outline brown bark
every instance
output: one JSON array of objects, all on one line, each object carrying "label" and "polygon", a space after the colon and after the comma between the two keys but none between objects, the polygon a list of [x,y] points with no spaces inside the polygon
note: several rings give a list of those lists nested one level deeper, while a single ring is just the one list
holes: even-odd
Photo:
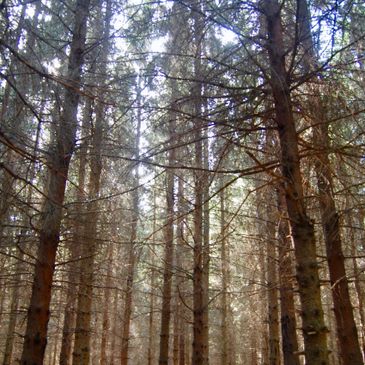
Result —
[{"label": "brown bark", "polygon": [[[280,349],[279,326],[278,288],[277,275],[277,268],[276,264],[277,260],[277,256],[275,240],[275,227],[270,209],[272,208],[268,204],[266,218],[267,219],[266,226],[267,234],[266,238],[267,242],[267,291],[268,297],[267,301],[268,305],[268,321],[269,343],[269,365],[280,365]],[[270,199],[266,200],[270,202]]]},{"label": "brown bark", "polygon": [[[203,181],[203,249],[203,273],[203,295],[204,321],[203,334],[206,351],[205,355],[207,360],[207,365],[209,361],[209,288],[210,260],[210,220],[209,187],[209,183],[208,174],[204,172]],[[209,170],[209,155],[208,132],[206,128],[203,135],[204,140],[203,145],[203,164],[205,169]]]},{"label": "brown bark", "polygon": [[316,139],[323,149],[323,153],[317,156],[315,168],[316,168],[317,180],[319,195],[319,200],[324,237],[332,292],[337,330],[337,334],[340,351],[340,355],[344,364],[349,364],[358,365],[363,364],[358,335],[353,313],[345,267],[345,262],[342,247],[339,218],[336,207],[333,194],[333,185],[331,169],[331,163],[328,155],[329,145],[327,124],[323,124],[315,128]]},{"label": "brown bark", "polygon": [[75,12],[75,20],[69,60],[67,76],[70,87],[66,89],[63,104],[64,108],[61,116],[55,149],[49,162],[50,167],[48,173],[49,181],[47,195],[43,210],[42,220],[39,237],[38,253],[33,282],[30,306],[28,312],[24,344],[21,360],[22,365],[42,365],[47,341],[47,327],[49,319],[49,312],[52,282],[53,277],[56,253],[59,241],[60,226],[62,217],[62,208],[70,160],[74,149],[77,124],[77,112],[79,97],[78,92],[85,45],[86,31],[86,25],[89,8],[89,0],[77,0]]},{"label": "brown bark", "polygon": [[100,365],[107,365],[107,355],[108,335],[110,324],[110,309],[109,305],[110,303],[111,293],[110,284],[112,279],[113,257],[113,246],[110,242],[110,246],[108,249],[108,265],[107,274],[105,280],[104,298],[102,328],[102,335],[100,349]]},{"label": "brown bark", "polygon": [[[133,212],[131,226],[131,232],[128,256],[127,273],[125,294],[124,303],[124,308],[121,343],[121,365],[128,365],[130,332],[130,327],[132,312],[134,274],[137,261],[137,255],[135,242],[137,237],[137,228],[139,216],[139,191],[137,187],[139,186],[139,180],[138,163],[135,167],[136,170],[134,180],[136,189],[135,187],[132,194],[133,203],[132,210]],[[135,158],[139,160],[139,151],[141,127],[141,91],[140,86],[138,83],[137,98],[137,128],[135,144]]]},{"label": "brown bark", "polygon": [[66,365],[70,364],[71,360],[77,305],[77,296],[78,284],[80,277],[80,262],[75,260],[81,255],[78,242],[82,242],[82,228],[85,224],[85,214],[83,205],[85,200],[85,185],[88,143],[86,136],[91,133],[90,128],[93,109],[92,105],[93,103],[91,99],[87,99],[85,104],[82,126],[82,136],[83,142],[80,147],[78,159],[79,164],[78,169],[78,183],[76,195],[77,203],[75,206],[75,211],[70,217],[74,221],[73,234],[73,239],[69,245],[70,257],[70,263],[68,283],[66,298],[66,306],[64,312],[64,319],[61,344],[60,356],[59,365]]},{"label": "brown bark", "polygon": [[[154,340],[155,328],[154,312],[155,308],[155,291],[156,273],[154,256],[153,255],[151,264],[152,268],[151,269],[150,283],[149,310],[148,337],[147,362],[148,365],[154,364],[154,360],[155,356],[154,357],[155,342]],[[157,216],[156,212],[157,208],[156,199],[156,194],[154,190],[153,195],[153,232],[152,243],[154,247],[156,243],[157,221]]]},{"label": "brown bark", "polygon": [[[92,130],[92,139],[90,149],[90,165],[88,194],[90,201],[87,203],[83,236],[82,241],[82,259],[80,269],[80,279],[77,306],[77,311],[73,357],[72,365],[88,365],[90,361],[91,351],[90,345],[91,337],[91,313],[93,298],[94,268],[95,256],[98,249],[98,237],[99,203],[98,199],[100,192],[102,165],[102,147],[105,125],[105,106],[101,101],[97,101],[95,108],[95,124]],[[109,45],[111,10],[111,1],[105,0],[106,8],[105,15],[102,17],[102,11],[96,21],[96,35],[105,40],[102,45],[101,50],[100,65],[97,70],[102,79],[95,81],[102,90],[105,84],[106,67],[108,59],[110,45]],[[100,96],[103,94],[99,91]]]},{"label": "brown bark", "polygon": [[112,337],[110,353],[110,357],[109,362],[110,360],[110,365],[114,365],[115,364],[116,354],[117,353],[116,348],[116,339],[118,335],[117,331],[118,325],[117,327],[118,320],[117,322],[118,316],[118,289],[114,289],[114,296],[113,301],[114,299],[113,308],[113,322]]},{"label": "brown bark", "polygon": [[[205,327],[206,316],[204,312],[208,309],[205,306],[203,260],[204,255],[203,244],[203,196],[204,190],[202,173],[197,170],[194,174],[194,194],[195,198],[194,209],[194,232],[193,236],[194,244],[193,253],[194,257],[193,278],[193,339],[192,362],[195,365],[204,365],[208,364],[208,346]],[[195,50],[194,59],[194,76],[196,79],[193,92],[193,98],[195,130],[194,137],[196,141],[194,145],[195,159],[195,166],[200,170],[203,166],[202,120],[202,85],[201,81],[202,75],[202,66],[201,62],[203,31],[203,22],[201,16],[201,5],[200,0],[192,1],[192,12],[194,32],[193,33]]]},{"label": "brown bark", "polygon": [[14,286],[12,291],[10,309],[10,316],[6,334],[5,350],[4,351],[3,365],[10,365],[12,362],[13,348],[14,344],[16,323],[17,323],[19,299],[19,289],[22,281],[21,278],[22,267],[23,267],[22,263],[24,255],[20,252],[19,258],[16,264],[14,280]]},{"label": "brown bark", "polygon": [[[169,356],[169,339],[171,311],[171,298],[173,273],[172,268],[173,261],[174,217],[174,172],[172,169],[168,169],[166,179],[166,213],[165,236],[165,249],[164,268],[163,281],[162,304],[160,339],[160,346],[159,365],[167,365]],[[175,112],[171,112],[168,128],[169,128],[169,139],[173,144],[175,141],[176,117]],[[175,148],[171,147],[169,150],[168,164],[172,167],[175,163],[176,156]],[[172,84],[172,110],[175,110],[176,86]]]},{"label": "brown bark", "polygon": [[97,109],[102,108],[96,112],[95,128],[92,140],[91,149],[90,175],[89,178],[89,197],[91,201],[87,203],[85,215],[86,220],[83,231],[82,244],[82,259],[80,267],[80,277],[79,290],[77,304],[77,311],[73,357],[73,365],[89,364],[90,358],[90,330],[91,312],[93,291],[94,269],[94,261],[98,246],[97,241],[98,233],[97,229],[98,217],[98,201],[96,200],[99,195],[102,166],[101,153],[101,148],[103,129],[103,113],[102,106],[98,105]]},{"label": "brown bark", "polygon": [[134,275],[136,260],[135,243],[134,245],[135,238],[133,233],[137,229],[133,226],[136,226],[137,222],[132,224],[132,239],[131,246],[129,251],[128,264],[128,268],[126,284],[126,288],[124,302],[123,324],[122,327],[121,352],[121,365],[127,365],[128,363],[129,348],[130,332],[130,325],[131,321],[132,309]]},{"label": "brown bark", "polygon": [[[179,358],[178,365],[185,365],[187,361],[188,357],[186,354],[186,336],[187,338],[186,327],[187,309],[181,301],[180,295],[184,296],[184,284],[182,274],[181,272],[178,272],[176,278],[176,290],[178,313],[179,351]],[[179,217],[177,223],[177,227],[176,238],[177,242],[176,255],[176,266],[178,270],[184,270],[184,248],[183,250],[185,244],[184,239],[184,213],[184,182],[183,178],[180,174],[178,177],[178,211]]]},{"label": "brown bark", "polygon": [[[222,318],[221,331],[221,341],[222,345],[221,362],[222,365],[230,365],[234,364],[233,338],[232,331],[230,300],[229,292],[230,278],[231,277],[230,270],[228,239],[228,229],[226,215],[226,194],[223,189],[220,193],[220,229],[221,251],[221,262],[222,284],[221,307]],[[224,178],[222,178],[221,187],[222,189],[224,185]]]},{"label": "brown bark", "polygon": [[[324,106],[311,99],[313,118],[315,122],[314,133],[314,139],[320,152],[317,156],[315,166],[319,196],[318,195],[328,264],[334,306],[334,310],[337,328],[337,334],[341,357],[344,364],[362,364],[363,362],[349,291],[346,274],[344,256],[342,250],[342,246],[339,219],[334,199],[333,190],[333,181],[331,169],[331,162],[329,156],[330,144],[328,132],[328,125],[325,121],[325,113],[320,113],[321,119],[318,115],[318,111],[325,110]],[[306,72],[313,71],[316,66],[316,61],[311,31],[310,20],[310,15],[307,0],[297,0],[297,9],[299,36],[299,40],[304,48],[304,57],[303,62]]]},{"label": "brown bark", "polygon": [[297,277],[301,302],[303,326],[303,333],[305,348],[305,355],[307,363],[313,365],[328,365],[328,352],[326,339],[327,329],[325,325],[320,292],[320,285],[316,255],[316,244],[313,224],[306,213],[303,190],[298,145],[298,137],[296,131],[291,102],[290,89],[287,72],[285,68],[285,52],[281,22],[281,8],[277,0],[266,1],[261,9],[265,15],[267,23],[268,39],[267,47],[270,61],[271,75],[270,82],[274,99],[276,117],[275,117],[278,129],[281,149],[281,162],[285,188],[285,194],[289,218],[294,242],[297,267]]},{"label": "brown bark", "polygon": [[291,245],[289,224],[286,212],[286,204],[284,190],[279,187],[277,192],[278,206],[278,213],[280,214],[278,231],[279,245],[278,249],[279,255],[279,270],[280,292],[281,326],[282,343],[283,361],[284,365],[300,365],[299,356],[297,355],[298,349],[298,345],[296,329],[295,302],[294,303],[293,272],[293,267],[291,255]]},{"label": "brown bark", "polygon": [[[151,277],[151,290],[150,299],[149,320],[149,333],[148,342],[147,359],[147,363],[148,365],[152,365],[154,362],[154,333],[155,329],[154,320],[154,311],[155,301],[154,299],[155,295],[154,291],[155,281],[155,277],[156,275],[154,267],[152,270]],[[155,233],[155,228],[154,231]]]}]

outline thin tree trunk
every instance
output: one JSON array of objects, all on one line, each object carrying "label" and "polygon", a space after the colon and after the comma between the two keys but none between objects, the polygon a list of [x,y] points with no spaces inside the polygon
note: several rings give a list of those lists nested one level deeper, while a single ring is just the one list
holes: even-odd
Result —
[{"label": "thin tree trunk", "polygon": [[279,188],[277,191],[278,212],[281,216],[279,222],[278,233],[279,245],[278,249],[279,253],[279,270],[280,292],[281,326],[282,343],[283,361],[284,365],[300,365],[299,356],[297,355],[298,349],[298,345],[296,329],[295,302],[294,301],[294,290],[292,282],[294,274],[293,273],[293,266],[291,256],[291,248],[289,222],[287,218],[285,197],[283,189]]},{"label": "thin tree trunk", "polygon": [[325,325],[321,299],[320,284],[316,254],[316,244],[313,224],[306,213],[303,190],[298,145],[298,139],[296,131],[291,102],[290,87],[288,83],[288,76],[285,67],[285,50],[283,42],[283,36],[281,22],[281,8],[277,0],[265,1],[261,9],[265,15],[267,21],[268,39],[268,49],[271,71],[271,77],[270,82],[274,99],[276,118],[281,148],[281,158],[282,170],[285,186],[285,194],[289,218],[293,235],[297,265],[297,276],[302,309],[303,333],[305,348],[305,355],[307,363],[311,365],[328,365],[327,330]]},{"label": "thin tree trunk", "polygon": [[[204,285],[203,260],[204,255],[203,244],[203,196],[204,190],[202,174],[199,170],[194,172],[194,194],[195,198],[194,209],[194,232],[193,236],[194,242],[194,247],[193,251],[194,257],[193,280],[193,340],[192,363],[195,365],[204,365],[208,364],[207,351],[208,349],[206,340],[205,323],[206,318],[205,311]],[[203,20],[201,16],[201,5],[200,0],[192,1],[192,13],[194,28],[194,34],[193,32],[195,50],[194,61],[194,76],[196,79],[193,92],[193,101],[195,120],[194,133],[195,142],[194,146],[195,160],[195,166],[198,170],[203,168],[202,118],[201,120],[202,108],[202,85],[201,81],[202,75],[202,66],[201,62],[203,31]]]},{"label": "thin tree trunk", "polygon": [[[169,356],[169,339],[171,312],[171,297],[173,270],[172,272],[173,256],[174,222],[174,170],[170,168],[166,173],[166,211],[167,215],[165,227],[165,249],[164,268],[163,281],[162,304],[160,339],[160,348],[159,365],[167,365]],[[169,140],[173,143],[175,143],[176,116],[174,111],[175,109],[176,87],[173,83],[172,88],[172,111],[170,114],[169,127]],[[176,153],[175,147],[171,146],[169,150],[168,163],[171,166],[175,165]]]},{"label": "thin tree trunk", "polygon": [[110,365],[114,365],[115,364],[116,346],[116,340],[118,335],[117,332],[117,326],[118,320],[117,322],[118,314],[118,289],[115,289],[114,293],[113,314],[113,323],[112,338],[110,354],[109,362],[110,360]]},{"label": "thin tree trunk", "polygon": [[110,244],[108,256],[108,265],[107,274],[105,280],[104,298],[102,326],[102,334],[100,350],[100,365],[107,365],[107,353],[108,335],[110,324],[109,313],[110,307],[109,307],[111,295],[111,290],[109,287],[112,279],[113,257],[113,246],[111,242]]},{"label": "thin tree trunk", "polygon": [[[155,291],[156,272],[154,258],[152,258],[151,278],[150,286],[151,290],[149,299],[150,301],[149,315],[148,340],[147,361],[148,365],[153,365],[154,361],[154,355],[155,343],[154,339],[155,329],[154,313],[155,307],[155,294],[154,289]],[[157,211],[156,196],[155,190],[153,193],[153,232],[152,243],[154,247],[156,243],[157,222],[156,209]]]},{"label": "thin tree trunk", "polygon": [[267,207],[267,212],[266,216],[267,220],[266,224],[267,234],[266,241],[267,239],[267,279],[268,301],[267,299],[268,307],[268,317],[269,339],[269,365],[280,365],[280,349],[279,326],[278,288],[277,275],[277,268],[276,264],[277,260],[277,255],[275,241],[275,226],[272,220],[271,208],[269,204]]},{"label": "thin tree trunk", "polygon": [[[184,252],[183,248],[185,243],[184,242],[184,182],[183,177],[179,175],[178,178],[178,193],[177,191],[178,200],[177,204],[178,206],[177,213],[179,217],[177,223],[177,227],[176,238],[177,242],[176,255],[176,266],[178,270],[184,270]],[[186,356],[186,324],[185,322],[188,315],[186,312],[186,307],[181,303],[180,295],[183,295],[184,291],[183,289],[184,285],[181,272],[179,272],[176,277],[176,291],[178,311],[179,321],[178,319],[179,335],[179,356],[178,365],[185,365],[187,357]]]},{"label": "thin tree trunk", "polygon": [[[128,266],[125,295],[123,320],[121,344],[121,365],[128,365],[130,333],[130,327],[132,312],[133,290],[135,268],[137,260],[137,255],[135,242],[137,237],[137,230],[139,215],[139,192],[138,188],[139,184],[139,178],[138,163],[135,167],[136,170],[134,179],[136,188],[133,191],[133,213],[131,227],[131,234],[128,258]],[[138,161],[140,152],[139,152],[141,125],[141,93],[140,86],[138,83],[137,98],[137,130],[135,144],[135,157]]]},{"label": "thin tree trunk", "polygon": [[[228,313],[228,301],[229,279],[229,264],[227,256],[227,237],[226,216],[226,212],[225,191],[221,189],[220,196],[220,229],[221,251],[221,261],[222,283],[222,297],[221,303],[222,309],[221,340],[222,344],[221,363],[223,365],[231,365],[230,358],[230,343]],[[223,187],[225,183],[221,183],[221,187]]]},{"label": "thin tree trunk", "polygon": [[6,339],[4,355],[3,361],[3,365],[11,365],[12,361],[13,348],[15,336],[15,331],[18,315],[17,310],[18,312],[19,298],[19,291],[22,280],[21,279],[21,274],[23,266],[23,259],[24,255],[21,251],[19,257],[16,263],[16,266],[14,280],[14,286],[12,292],[10,308],[10,317],[6,333]]},{"label": "thin tree trunk", "polygon": [[86,137],[91,132],[90,128],[93,110],[92,104],[92,100],[88,99],[85,106],[82,127],[82,137],[83,141],[79,150],[78,183],[76,195],[77,202],[74,214],[70,216],[74,221],[74,228],[73,239],[69,245],[70,257],[70,263],[68,283],[66,298],[66,306],[64,312],[64,318],[62,338],[61,342],[60,361],[60,365],[69,365],[71,362],[73,335],[74,335],[77,306],[77,295],[78,283],[80,279],[80,275],[81,263],[77,260],[81,254],[78,242],[82,242],[82,228],[85,224],[85,214],[83,205],[85,200],[85,185],[88,143]]},{"label": "thin tree trunk", "polygon": [[[100,101],[96,103],[95,112],[95,122],[90,149],[90,170],[88,192],[90,200],[87,204],[83,237],[82,240],[82,250],[83,252],[81,264],[79,289],[77,305],[77,311],[74,348],[73,355],[73,365],[88,365],[90,361],[91,353],[90,343],[91,339],[91,313],[93,298],[94,266],[95,258],[98,248],[98,237],[99,203],[98,199],[100,192],[102,165],[102,147],[105,124],[105,108],[103,103]],[[105,77],[108,68],[106,68],[109,54],[110,45],[109,43],[111,14],[111,0],[105,0],[106,10],[104,16],[99,15],[97,32],[104,41],[101,49],[100,66],[97,71],[101,77]],[[98,83],[99,88],[103,88],[106,80],[102,79]]]},{"label": "thin tree trunk", "polygon": [[[21,361],[21,365],[42,365],[47,341],[47,327],[49,319],[50,300],[56,253],[59,241],[60,226],[62,217],[62,208],[70,160],[74,150],[77,125],[77,111],[79,99],[78,89],[81,76],[81,70],[83,63],[83,52],[85,47],[86,25],[89,9],[89,0],[78,0],[76,5],[74,30],[69,59],[67,78],[70,86],[65,93],[62,113],[57,136],[56,147],[51,159],[48,173],[49,181],[47,196],[43,210],[39,241],[37,260],[33,282],[31,300],[28,311],[26,331]],[[65,125],[69,127],[60,131]]]}]

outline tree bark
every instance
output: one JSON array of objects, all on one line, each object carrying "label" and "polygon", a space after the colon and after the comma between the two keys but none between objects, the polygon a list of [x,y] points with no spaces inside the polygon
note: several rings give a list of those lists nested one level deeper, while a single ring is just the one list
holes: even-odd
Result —
[{"label": "tree bark", "polygon": [[[128,263],[126,283],[123,320],[121,346],[121,365],[128,365],[130,332],[130,327],[132,312],[133,290],[135,268],[137,261],[136,243],[138,222],[139,218],[139,202],[140,198],[138,189],[139,185],[139,178],[138,163],[135,167],[135,177],[134,175],[135,188],[132,195],[133,202],[132,203],[132,208],[133,212],[131,226],[131,233],[128,256]],[[137,101],[137,127],[135,145],[135,157],[138,161],[140,152],[139,147],[140,143],[141,123],[141,91],[139,82],[138,80]]]},{"label": "tree bark", "polygon": [[291,256],[291,245],[289,223],[286,212],[287,211],[284,191],[280,186],[277,190],[278,212],[280,214],[278,230],[279,248],[279,270],[280,292],[281,326],[282,343],[283,361],[284,365],[300,365],[299,356],[297,355],[298,349],[298,345],[296,329],[296,322],[295,309],[293,281],[293,266]]},{"label": "tree bark", "polygon": [[[314,139],[319,152],[316,158],[315,167],[319,197],[318,195],[323,230],[331,285],[337,329],[337,335],[339,343],[340,355],[344,364],[352,364],[357,365],[363,363],[358,336],[357,330],[354,318],[346,274],[344,256],[342,250],[342,243],[340,229],[339,218],[334,200],[333,189],[333,181],[331,169],[331,162],[329,156],[330,144],[325,114],[322,110],[325,110],[324,105],[322,105],[315,100],[311,100],[310,104],[313,108],[312,112],[315,123],[314,129]],[[308,7],[307,0],[297,0],[297,11],[299,36],[299,40],[304,49],[303,65],[306,73],[315,70],[316,64],[316,60],[315,53],[311,31],[310,18],[310,12]],[[319,115],[318,116],[318,111],[322,111]]]},{"label": "tree bark", "polygon": [[[195,365],[208,365],[208,360],[207,353],[208,347],[205,328],[206,324],[205,305],[204,290],[203,255],[204,257],[203,242],[203,194],[204,190],[203,181],[203,177],[201,171],[194,171],[194,194],[195,198],[194,209],[194,232],[193,236],[194,244],[193,253],[194,257],[193,280],[193,340],[192,363]],[[194,57],[194,76],[196,80],[194,84],[193,96],[194,120],[195,124],[194,129],[194,134],[195,142],[194,146],[195,158],[195,167],[198,169],[203,169],[202,116],[202,66],[201,62],[203,31],[203,20],[201,16],[201,5],[200,0],[192,1],[193,32],[195,52]]]},{"label": "tree bark", "polygon": [[55,149],[49,162],[50,166],[48,173],[49,181],[46,201],[43,209],[42,222],[40,232],[37,260],[33,282],[30,306],[28,311],[26,331],[21,361],[21,365],[43,365],[44,354],[47,341],[47,327],[50,315],[49,310],[56,253],[59,242],[60,227],[62,216],[62,208],[70,160],[74,150],[77,125],[77,111],[79,99],[79,86],[83,61],[83,53],[85,48],[86,30],[86,25],[89,9],[89,0],[77,0],[75,12],[75,20],[68,67],[67,78],[70,86],[65,92],[64,100]]},{"label": "tree bark", "polygon": [[291,102],[290,88],[287,73],[285,67],[285,52],[281,22],[281,8],[277,0],[266,1],[261,9],[265,15],[267,23],[268,39],[267,47],[269,56],[271,75],[270,83],[273,93],[277,125],[281,148],[281,162],[285,188],[285,194],[289,218],[294,242],[297,267],[297,277],[302,310],[303,330],[305,349],[305,355],[307,363],[313,365],[327,365],[329,361],[326,336],[328,330],[325,325],[321,299],[320,284],[316,254],[316,244],[313,224],[307,215],[305,207],[297,136]]},{"label": "tree bark", "polygon": [[[279,326],[278,288],[277,275],[277,256],[275,240],[275,226],[274,224],[270,205],[267,206],[266,221],[267,219],[266,225],[267,237],[266,235],[267,245],[267,290],[268,300],[267,298],[268,308],[269,355],[269,365],[280,365],[280,349]],[[270,202],[270,199],[266,200]]]},{"label": "tree bark", "polygon": [[107,274],[105,279],[104,300],[103,310],[102,329],[102,335],[100,349],[100,365],[107,365],[107,350],[108,340],[109,336],[108,335],[110,324],[110,307],[109,307],[111,295],[111,288],[109,287],[112,280],[113,263],[113,245],[114,244],[110,243],[110,247],[108,249],[108,265]]},{"label": "tree bark", "polygon": [[340,355],[344,364],[349,364],[358,365],[363,364],[363,360],[360,348],[357,329],[354,318],[345,267],[345,261],[342,249],[342,244],[339,219],[333,195],[333,185],[331,169],[331,164],[328,154],[329,147],[328,132],[328,125],[323,123],[315,127],[316,139],[318,146],[322,146],[323,152],[317,156],[315,167],[316,171],[319,196],[319,200],[322,223],[331,285],[337,330],[337,334],[340,351]]},{"label": "tree bark", "polygon": [[[90,361],[91,351],[90,347],[91,335],[91,314],[93,299],[94,269],[95,256],[98,249],[98,240],[99,202],[98,200],[100,192],[102,167],[102,155],[105,124],[105,106],[101,101],[97,101],[95,108],[95,124],[92,130],[92,139],[90,149],[90,168],[89,177],[88,196],[90,200],[87,203],[85,219],[84,232],[82,239],[82,259],[80,267],[80,279],[77,306],[77,311],[73,357],[72,365],[88,365]],[[97,36],[104,40],[101,48],[100,65],[96,72],[103,78],[100,80],[96,80],[98,86],[103,89],[105,85],[105,75],[108,73],[106,68],[109,54],[110,44],[109,44],[111,13],[111,0],[105,0],[106,8],[104,17],[101,12],[97,20],[96,29]],[[101,97],[101,91],[97,91]]]},{"label": "tree bark", "polygon": [[64,312],[64,319],[62,335],[59,365],[69,365],[71,361],[72,349],[75,327],[75,323],[77,307],[77,293],[80,276],[80,262],[76,261],[81,254],[78,242],[82,242],[82,227],[84,226],[85,214],[83,205],[85,201],[85,185],[87,158],[88,141],[87,137],[91,132],[90,128],[93,110],[93,103],[91,99],[87,99],[84,111],[81,134],[83,142],[80,146],[78,157],[78,182],[76,195],[77,203],[74,211],[70,218],[74,221],[73,234],[73,239],[69,245],[70,257],[70,263],[68,283],[66,298],[66,306]]},{"label": "tree bark", "polygon": [[[174,228],[174,170],[170,168],[167,170],[166,183],[166,212],[165,235],[165,250],[164,267],[163,282],[162,305],[160,336],[160,348],[159,365],[167,365],[169,356],[170,321],[171,317],[171,294],[172,290],[173,266],[172,268],[174,249],[173,251]],[[169,132],[169,139],[173,144],[175,142],[176,116],[174,111],[176,108],[175,104],[176,92],[176,87],[173,83],[172,88],[172,111],[170,114],[170,119],[168,124]],[[171,146],[169,150],[168,164],[171,166],[175,165],[176,153],[175,147]]]}]

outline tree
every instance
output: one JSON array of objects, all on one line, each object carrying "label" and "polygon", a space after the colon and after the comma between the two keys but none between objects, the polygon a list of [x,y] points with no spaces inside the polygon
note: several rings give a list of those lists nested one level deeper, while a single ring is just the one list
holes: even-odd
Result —
[{"label": "tree", "polygon": [[[49,319],[49,308],[56,253],[59,241],[59,235],[62,216],[62,208],[70,160],[74,150],[77,126],[77,111],[79,99],[79,92],[86,36],[86,26],[89,9],[90,0],[78,0],[75,9],[75,18],[67,74],[68,86],[65,91],[63,106],[63,111],[61,115],[56,134],[56,144],[51,152],[49,162],[47,195],[44,205],[41,226],[39,233],[39,242],[37,260],[33,282],[31,301],[28,309],[27,326],[21,362],[23,364],[42,364],[47,340],[47,326]],[[66,130],[60,130],[67,125]]]},{"label": "tree", "polygon": [[272,89],[275,108],[275,120],[278,130],[281,149],[281,159],[282,171],[285,187],[285,194],[289,218],[294,242],[297,265],[297,277],[302,309],[303,331],[306,361],[311,364],[328,364],[328,351],[326,341],[326,334],[327,330],[324,321],[321,299],[314,227],[306,212],[304,198],[298,146],[298,138],[295,126],[291,102],[290,88],[285,63],[285,52],[280,14],[281,8],[277,1],[269,1],[264,7],[261,3],[261,7],[267,22],[267,33],[268,37],[267,50],[270,62],[270,85]]}]

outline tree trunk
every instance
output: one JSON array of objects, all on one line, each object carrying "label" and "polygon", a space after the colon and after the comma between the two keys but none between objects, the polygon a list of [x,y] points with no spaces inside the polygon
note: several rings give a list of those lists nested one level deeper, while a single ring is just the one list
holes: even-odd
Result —
[{"label": "tree trunk", "polygon": [[[194,209],[194,235],[193,233],[194,246],[193,253],[194,257],[193,280],[193,342],[192,363],[195,365],[208,365],[208,360],[207,355],[208,347],[205,328],[206,322],[205,307],[203,261],[204,254],[203,245],[203,195],[204,191],[202,171],[196,170],[194,173],[194,194],[195,198]],[[194,57],[194,77],[196,79],[193,92],[193,99],[195,130],[194,136],[195,142],[194,146],[195,160],[195,166],[198,170],[203,168],[202,118],[202,84],[201,80],[202,76],[202,66],[201,62],[203,31],[203,21],[201,15],[201,5],[200,0],[192,1],[193,32],[195,52]]]},{"label": "tree trunk", "polygon": [[[341,357],[344,364],[362,364],[363,362],[349,291],[342,246],[339,222],[339,218],[336,207],[333,194],[333,185],[331,169],[331,164],[328,153],[330,147],[330,143],[328,133],[328,125],[326,122],[325,113],[321,113],[322,118],[318,117],[318,112],[326,109],[315,100],[311,100],[313,118],[315,122],[314,133],[314,139],[320,152],[317,156],[315,164],[315,169],[317,177],[317,183],[319,194],[319,202],[330,277],[337,329],[337,333]],[[303,64],[306,72],[314,71],[316,64],[316,60],[311,31],[310,16],[307,0],[297,0],[298,27],[299,31],[299,39],[304,49],[304,53]]]},{"label": "tree trunk", "polygon": [[334,306],[334,311],[337,328],[337,334],[341,358],[344,364],[349,364],[358,365],[363,364],[358,335],[353,313],[345,267],[340,230],[339,219],[333,195],[333,184],[331,170],[331,165],[328,154],[329,147],[328,132],[328,125],[323,123],[315,128],[316,140],[324,151],[317,158],[315,166],[318,186],[320,210],[324,236]]},{"label": "tree trunk", "polygon": [[77,297],[78,283],[80,279],[80,275],[81,263],[77,260],[81,254],[78,242],[82,242],[82,228],[85,224],[85,214],[83,205],[85,200],[85,184],[88,143],[86,137],[91,132],[90,128],[93,109],[91,99],[87,99],[84,111],[81,134],[83,142],[80,146],[79,152],[78,181],[76,196],[77,202],[75,206],[75,212],[70,216],[74,223],[73,232],[73,238],[69,245],[70,257],[70,263],[68,283],[66,298],[66,306],[64,312],[64,318],[62,338],[61,342],[60,361],[60,365],[69,365],[71,361],[73,339],[77,307]]},{"label": "tree trunk", "polygon": [[103,311],[102,330],[102,334],[100,350],[100,365],[107,365],[107,353],[108,335],[110,324],[109,314],[110,309],[109,304],[110,304],[111,292],[110,284],[112,280],[113,260],[113,244],[109,243],[110,245],[108,255],[108,265],[107,274],[105,279],[104,300]]},{"label": "tree trunk", "polygon": [[[134,178],[135,186],[132,197],[133,201],[133,208],[131,227],[131,233],[128,257],[128,262],[126,286],[125,292],[123,320],[121,346],[121,365],[127,365],[128,363],[130,332],[130,327],[132,311],[133,292],[134,274],[137,261],[136,243],[139,214],[139,199],[140,201],[138,186],[139,188],[139,177],[138,164],[135,165],[135,174]],[[135,157],[138,162],[140,153],[139,144],[140,146],[141,119],[141,107],[142,103],[141,88],[138,80],[137,101],[137,128],[135,144]]]},{"label": "tree trunk", "polygon": [[15,271],[14,282],[14,286],[12,291],[10,309],[10,317],[6,333],[5,351],[4,352],[3,365],[11,365],[12,361],[13,348],[15,336],[15,331],[18,314],[19,296],[19,288],[22,282],[21,278],[21,274],[23,266],[23,259],[24,255],[21,251],[18,259],[17,259]]},{"label": "tree trunk", "polygon": [[[167,365],[169,356],[169,339],[171,312],[171,295],[173,271],[172,270],[173,258],[174,220],[174,170],[170,168],[166,173],[166,210],[165,239],[165,249],[164,268],[163,281],[162,304],[160,340],[160,348],[159,365]],[[170,119],[168,124],[169,132],[169,137],[170,143],[175,143],[176,116],[174,111],[176,108],[175,104],[176,92],[176,87],[173,83],[172,88],[172,111],[170,114]],[[169,166],[175,165],[176,153],[175,147],[170,145],[168,161]]]},{"label": "tree trunk", "polygon": [[[28,311],[26,331],[21,361],[21,365],[43,365],[44,354],[47,341],[47,327],[49,319],[50,300],[56,253],[59,241],[60,226],[62,217],[62,208],[70,160],[74,149],[77,126],[77,111],[79,99],[78,91],[83,61],[83,52],[85,47],[86,25],[89,9],[89,0],[77,0],[75,15],[75,23],[69,59],[67,78],[70,86],[65,93],[62,113],[60,122],[55,149],[49,162],[50,166],[48,172],[49,182],[46,201],[44,206],[40,231],[37,260],[33,282],[30,306]],[[65,124],[69,128],[64,128]]]},{"label": "tree trunk", "polygon": [[[88,365],[90,361],[91,351],[90,347],[91,333],[91,313],[93,298],[94,266],[95,258],[98,248],[98,236],[99,204],[98,200],[100,192],[101,177],[102,169],[102,147],[105,124],[105,106],[101,101],[97,101],[95,108],[95,124],[92,130],[92,139],[90,149],[90,165],[88,195],[90,200],[87,203],[85,219],[84,232],[82,239],[82,259],[80,267],[80,279],[77,306],[77,311],[74,348],[73,355],[73,365]],[[111,14],[111,1],[106,0],[106,9],[104,17],[101,12],[96,20],[96,30],[97,36],[104,40],[101,48],[100,65],[97,70],[102,79],[97,81],[97,85],[103,90],[105,83],[104,77],[108,73],[106,68],[109,54],[110,45],[109,43]],[[98,92],[101,97],[101,89]]]},{"label": "tree trunk", "polygon": [[267,301],[268,305],[269,353],[269,365],[280,365],[280,350],[279,327],[279,318],[278,295],[277,268],[276,264],[277,262],[277,255],[275,241],[275,226],[274,224],[270,206],[268,204],[266,218],[267,219],[266,226],[267,234],[266,238],[267,242],[267,291],[268,297]]},{"label": "tree trunk", "polygon": [[299,356],[297,355],[298,349],[298,345],[296,329],[296,322],[295,309],[293,281],[293,275],[291,253],[291,245],[289,224],[286,212],[287,211],[284,190],[280,186],[277,191],[278,209],[278,213],[280,214],[278,231],[279,247],[279,269],[280,291],[281,326],[283,361],[284,365],[300,365]]},{"label": "tree trunk", "polygon": [[288,77],[285,67],[285,53],[280,13],[281,8],[277,0],[269,0],[261,8],[267,20],[268,40],[268,49],[271,71],[271,77],[270,82],[274,99],[276,118],[281,148],[281,160],[288,214],[291,226],[294,241],[297,266],[297,277],[302,310],[303,330],[305,349],[305,355],[307,363],[313,365],[328,365],[328,352],[326,339],[327,329],[325,325],[321,299],[320,284],[316,254],[316,244],[313,224],[306,213],[303,190],[297,136],[291,103],[290,87],[288,83]]}]

